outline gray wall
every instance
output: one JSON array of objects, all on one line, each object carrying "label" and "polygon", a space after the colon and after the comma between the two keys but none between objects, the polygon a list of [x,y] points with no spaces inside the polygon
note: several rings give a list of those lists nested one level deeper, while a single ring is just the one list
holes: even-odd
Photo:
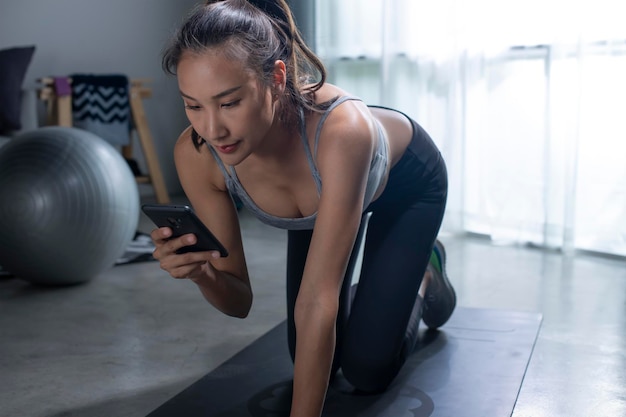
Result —
[{"label": "gray wall", "polygon": [[[175,172],[172,155],[173,145],[179,133],[187,124],[175,79],[164,75],[160,67],[160,53],[167,37],[190,9],[196,4],[194,0],[0,0],[0,48],[34,44],[37,48],[25,80],[24,88],[37,88],[37,78],[48,76],[62,76],[74,73],[123,73],[132,78],[152,78],[153,97],[144,101],[147,119],[152,133],[168,188],[171,193],[180,193],[180,187]],[[140,146],[136,145],[137,158],[143,166],[143,159]]]},{"label": "gray wall", "polygon": [[[175,79],[164,75],[160,67],[160,53],[168,36],[191,8],[203,0],[0,0],[0,48],[34,44],[37,48],[26,77],[24,88],[37,89],[37,78],[49,76],[62,76],[74,73],[123,73],[132,78],[152,78],[153,97],[144,101],[146,113],[168,189],[172,193],[180,193],[181,189],[175,171],[172,153],[173,145],[178,135],[187,124]],[[314,4],[313,0],[288,0],[295,14],[297,23],[307,41],[313,46]],[[135,144],[137,159],[145,170],[141,147]],[[151,189],[142,187],[142,193],[151,193]]]}]

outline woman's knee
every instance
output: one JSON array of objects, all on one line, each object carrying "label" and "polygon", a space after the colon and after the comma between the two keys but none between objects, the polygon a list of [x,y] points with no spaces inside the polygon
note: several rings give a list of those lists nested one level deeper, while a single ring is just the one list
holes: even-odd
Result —
[{"label": "woman's knee", "polygon": [[359,390],[368,393],[378,393],[386,390],[398,373],[399,367],[391,361],[387,362],[376,360],[355,357],[354,355],[342,355],[341,366],[342,372],[347,381]]}]

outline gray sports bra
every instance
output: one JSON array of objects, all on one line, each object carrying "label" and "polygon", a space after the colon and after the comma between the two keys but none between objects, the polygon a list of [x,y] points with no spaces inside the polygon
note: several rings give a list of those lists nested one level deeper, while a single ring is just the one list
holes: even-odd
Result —
[{"label": "gray sports bra", "polygon": [[[265,212],[258,207],[250,197],[240,182],[233,166],[226,167],[215,150],[207,142],[208,146],[224,176],[227,188],[233,195],[237,195],[245,207],[264,223],[278,228],[290,230],[312,230],[315,223],[317,213],[302,218],[286,218],[274,216]],[[388,163],[388,145],[384,130],[378,121],[375,121],[378,132],[378,145],[374,156],[371,162],[365,194],[363,208],[365,209],[371,202],[386,172]],[[319,139],[324,122],[332,110],[347,100],[361,100],[355,97],[344,96],[337,99],[323,114],[316,129],[313,153],[310,148],[304,121],[304,111],[300,110],[301,124],[301,136],[307,158],[319,196],[322,188],[321,178],[315,163]]]}]

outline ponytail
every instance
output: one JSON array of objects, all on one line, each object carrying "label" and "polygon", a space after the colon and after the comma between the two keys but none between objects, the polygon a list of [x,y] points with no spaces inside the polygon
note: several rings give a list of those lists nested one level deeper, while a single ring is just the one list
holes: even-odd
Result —
[{"label": "ponytail", "polygon": [[299,69],[307,74],[312,70],[317,76],[317,82],[310,86],[307,90],[314,92],[320,89],[326,80],[326,69],[320,58],[308,47],[296,25],[295,20],[286,0],[250,0],[250,2],[265,11],[268,15],[284,24],[286,32],[295,43],[295,54],[296,63],[302,62],[306,65]]}]

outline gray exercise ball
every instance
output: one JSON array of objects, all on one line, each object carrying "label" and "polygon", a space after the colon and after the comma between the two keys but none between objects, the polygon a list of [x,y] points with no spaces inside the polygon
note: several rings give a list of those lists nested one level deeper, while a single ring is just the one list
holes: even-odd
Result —
[{"label": "gray exercise ball", "polygon": [[114,147],[96,135],[81,129],[62,127],[45,127],[21,134],[0,148],[0,265],[18,277],[35,284],[52,285],[66,285],[86,282],[112,266],[134,236],[139,218],[139,194],[135,179],[126,161]]}]

